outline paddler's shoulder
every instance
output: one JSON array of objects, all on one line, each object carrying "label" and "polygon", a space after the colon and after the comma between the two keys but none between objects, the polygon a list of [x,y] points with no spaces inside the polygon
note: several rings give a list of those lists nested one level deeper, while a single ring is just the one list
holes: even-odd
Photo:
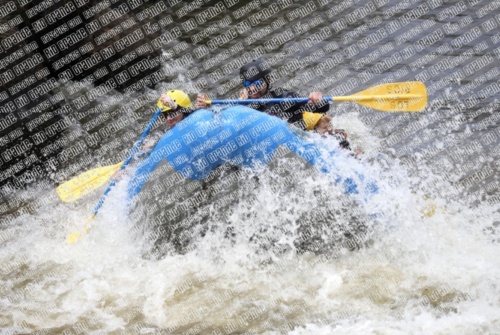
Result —
[{"label": "paddler's shoulder", "polygon": [[273,88],[267,93],[269,94],[271,98],[281,98],[296,97],[300,97],[298,93],[279,87],[277,88]]}]

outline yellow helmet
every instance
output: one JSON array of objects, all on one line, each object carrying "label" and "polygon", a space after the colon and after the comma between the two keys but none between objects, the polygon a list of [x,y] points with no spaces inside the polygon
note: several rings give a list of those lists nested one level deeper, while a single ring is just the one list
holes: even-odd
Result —
[{"label": "yellow helmet", "polygon": [[303,120],[306,126],[306,129],[309,130],[313,130],[318,122],[324,114],[319,113],[305,112],[303,114]]},{"label": "yellow helmet", "polygon": [[[174,102],[179,106],[184,108],[191,107],[191,101],[188,95],[184,92],[180,90],[170,90],[164,93],[171,97]],[[164,105],[161,100],[160,98],[158,101],[157,107],[161,108],[162,112],[166,112],[172,109],[168,106]]]}]

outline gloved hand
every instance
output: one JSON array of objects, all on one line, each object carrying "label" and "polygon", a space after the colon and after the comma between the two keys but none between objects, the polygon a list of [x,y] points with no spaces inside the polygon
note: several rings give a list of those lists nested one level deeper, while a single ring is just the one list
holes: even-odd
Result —
[{"label": "gloved hand", "polygon": [[309,99],[308,103],[313,104],[319,104],[321,103],[323,98],[323,94],[320,92],[311,92],[309,95]]},{"label": "gloved hand", "polygon": [[177,109],[177,105],[170,96],[166,94],[162,94],[160,98],[160,100],[166,108],[167,107],[168,107],[172,109],[172,110],[176,110]]},{"label": "gloved hand", "polygon": [[239,98],[240,100],[244,100],[248,99],[249,95],[248,90],[245,88],[239,91]]},{"label": "gloved hand", "polygon": [[199,93],[197,96],[196,103],[196,107],[199,109],[205,108],[207,107],[206,100],[210,100],[208,99],[208,95],[204,93]]}]

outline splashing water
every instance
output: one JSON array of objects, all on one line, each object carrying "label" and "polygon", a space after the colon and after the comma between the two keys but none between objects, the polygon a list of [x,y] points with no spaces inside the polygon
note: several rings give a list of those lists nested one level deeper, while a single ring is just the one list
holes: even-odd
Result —
[{"label": "splashing water", "polygon": [[[160,333],[225,334],[235,333],[346,334],[360,333],[423,334],[433,333],[494,334],[500,328],[498,295],[500,272],[498,246],[484,230],[498,220],[498,213],[486,205],[474,209],[430,194],[427,201],[416,187],[421,181],[410,178],[405,170],[388,159],[374,156],[368,162],[346,157],[337,167],[341,170],[346,166],[358,165],[364,174],[376,178],[381,192],[368,203],[368,208],[384,215],[359,217],[366,229],[359,232],[350,212],[357,205],[343,199],[338,187],[322,178],[302,175],[291,184],[277,188],[272,185],[286,185],[285,178],[266,172],[258,174],[258,183],[253,188],[242,190],[241,199],[225,213],[215,213],[206,224],[209,228],[184,255],[169,253],[158,259],[143,257],[150,243],[127,217],[126,198],[127,177],[119,183],[94,221],[91,232],[77,244],[70,246],[63,242],[67,233],[80,225],[90,211],[99,194],[74,205],[60,204],[55,197],[43,208],[15,219],[2,233],[2,271],[0,309],[0,323],[6,333],[40,330],[55,333],[70,329],[75,333],[117,333],[138,330]],[[300,250],[296,241],[307,242],[307,238],[319,232],[325,240],[336,242],[326,250]],[[44,197],[53,190],[43,190],[34,192],[35,198]],[[310,224],[310,233],[299,230],[305,223]],[[327,208],[331,215],[317,215]]]}]

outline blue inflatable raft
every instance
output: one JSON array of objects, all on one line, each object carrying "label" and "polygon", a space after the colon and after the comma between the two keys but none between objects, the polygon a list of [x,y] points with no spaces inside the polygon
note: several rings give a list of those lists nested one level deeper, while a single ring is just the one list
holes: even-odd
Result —
[{"label": "blue inflatable raft", "polygon": [[[236,170],[256,169],[267,166],[277,157],[298,158],[308,167],[329,174],[335,174],[334,181],[341,184],[347,194],[356,194],[361,191],[364,195],[376,192],[376,187],[371,183],[364,183],[362,176],[344,178],[335,171],[335,160],[342,156],[337,149],[326,148],[302,139],[285,121],[243,106],[233,106],[219,112],[204,109],[196,111],[167,132],[157,144],[147,159],[140,163],[129,185],[129,198],[133,200],[132,216],[149,225],[161,229],[155,235],[170,239],[174,235],[182,234],[187,226],[196,224],[196,222],[186,223],[203,201],[207,200],[204,183],[212,179],[215,172],[238,167]],[[357,185],[363,181],[362,189]]]}]

